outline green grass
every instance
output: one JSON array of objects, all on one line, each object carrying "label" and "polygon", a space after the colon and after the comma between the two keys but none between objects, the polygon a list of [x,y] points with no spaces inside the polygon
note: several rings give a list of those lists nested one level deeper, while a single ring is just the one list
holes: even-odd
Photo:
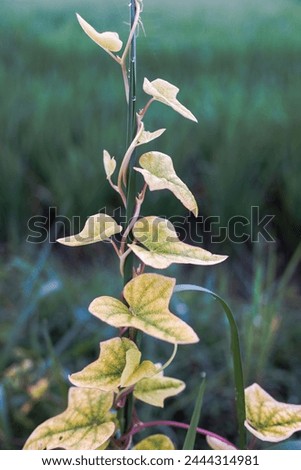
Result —
[{"label": "green grass", "polygon": [[[65,248],[44,245],[36,247],[25,244],[28,218],[36,214],[47,216],[49,206],[56,206],[60,214],[85,218],[105,206],[110,210],[119,202],[105,180],[102,164],[103,147],[120,160],[124,150],[125,134],[122,84],[117,67],[81,32],[74,15],[75,9],[99,30],[118,30],[122,38],[126,37],[127,2],[103,0],[51,2],[3,0],[0,22],[0,225],[2,265],[0,269],[1,325],[0,334],[2,377],[0,385],[0,439],[2,448],[19,448],[35,425],[64,409],[69,372],[78,370],[97,355],[99,341],[108,338],[112,331],[88,315],[87,306],[94,297],[102,294],[119,295],[118,270],[105,246],[87,247],[71,253]],[[236,253],[223,265],[206,269],[171,269],[168,274],[177,275],[179,283],[197,282],[223,296],[234,311],[240,328],[248,384],[258,379],[286,401],[300,402],[299,386],[301,375],[298,352],[300,343],[299,312],[300,298],[295,260],[289,264],[288,254],[295,252],[300,239],[300,178],[301,170],[300,95],[301,3],[293,0],[228,0],[190,0],[184,3],[174,0],[145,0],[144,26],[146,38],[140,29],[138,79],[163,77],[181,88],[180,100],[198,116],[199,126],[192,124],[157,103],[149,112],[148,130],[166,126],[169,130],[151,147],[173,156],[177,171],[196,194],[202,215],[221,215],[223,225],[235,214],[249,216],[251,205],[259,205],[262,213],[276,214],[273,231],[278,243],[272,246],[260,245],[254,247],[221,245],[214,251]],[[202,340],[198,345],[180,348],[178,361],[169,372],[188,381],[187,391],[177,400],[170,401],[169,415],[188,422],[192,412],[194,394],[203,370],[208,378],[202,413],[202,424],[230,438],[234,434],[232,390],[227,326],[214,302],[184,294],[174,298],[172,308],[196,328]],[[153,193],[146,201],[145,216],[153,212],[169,215],[183,214],[181,206],[167,193]],[[144,340],[145,354],[157,354],[156,360],[164,362],[171,350],[163,344]],[[46,378],[48,389],[38,399],[31,387]],[[149,408],[143,407],[143,418],[157,418]],[[146,98],[139,92],[138,100],[142,107]],[[293,277],[284,268],[292,266]],[[181,434],[171,436],[177,441]]]},{"label": "green grass", "polygon": [[[221,215],[223,222],[236,214],[248,216],[252,205],[260,205],[263,213],[276,213],[275,230],[289,249],[297,243],[300,222],[298,180],[300,172],[300,64],[301,40],[299,32],[301,21],[301,5],[295,1],[191,1],[183,8],[181,2],[146,2],[143,20],[146,38],[140,29],[139,42],[138,83],[142,83],[145,74],[150,80],[160,76],[181,87],[181,99],[199,118],[199,126],[193,125],[158,104],[154,105],[148,120],[150,129],[164,125],[169,129],[154,146],[173,156],[176,168],[192,186],[204,215]],[[122,1],[104,2],[25,2],[3,2],[5,14],[1,16],[0,123],[1,153],[1,195],[0,206],[2,239],[16,242],[24,239],[28,217],[37,214],[47,214],[48,206],[57,206],[61,214],[86,217],[106,205],[116,205],[115,196],[103,180],[102,151],[105,147],[120,160],[124,149],[125,131],[122,118],[126,109],[119,107],[123,92],[118,68],[80,30],[74,15],[76,9],[99,29],[119,30],[122,38],[126,37],[127,6]],[[164,195],[155,194],[155,200],[167,214],[182,213],[181,205]],[[146,99],[139,92],[138,99],[142,106]]]}]

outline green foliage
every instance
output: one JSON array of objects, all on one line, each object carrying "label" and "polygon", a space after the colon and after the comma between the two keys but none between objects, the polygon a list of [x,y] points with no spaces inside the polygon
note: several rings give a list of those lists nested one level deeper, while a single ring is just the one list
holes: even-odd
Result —
[{"label": "green foliage", "polygon": [[[71,377],[77,388],[70,388],[68,406],[65,412],[44,422],[29,437],[24,448],[31,449],[57,448],[76,449],[98,449],[110,446],[111,437],[114,446],[128,449],[133,433],[160,422],[144,423],[137,419],[135,398],[155,406],[164,406],[164,400],[182,391],[186,385],[180,380],[163,376],[163,370],[175,358],[176,348],[171,358],[162,368],[149,361],[140,362],[141,358],[140,344],[141,338],[140,330],[156,338],[177,344],[195,343],[198,339],[194,331],[184,322],[170,312],[168,307],[175,283],[175,279],[154,274],[144,274],[145,265],[162,269],[174,262],[208,265],[222,262],[228,257],[213,255],[209,252],[180,242],[173,227],[158,231],[157,246],[152,239],[154,233],[152,227],[140,234],[138,220],[147,189],[171,189],[182,202],[196,214],[196,204],[191,205],[191,193],[175,174],[169,174],[167,187],[156,181],[154,186],[154,176],[163,180],[164,168],[159,174],[145,175],[145,184],[138,194],[131,179],[137,146],[161,135],[161,130],[154,133],[145,133],[143,120],[151,104],[156,101],[167,105],[187,118],[196,121],[195,116],[177,100],[178,88],[165,80],[157,79],[151,82],[144,80],[143,90],[152,97],[137,114],[136,126],[130,121],[135,115],[135,75],[133,65],[128,76],[127,69],[127,58],[131,55],[131,63],[135,63],[135,34],[139,24],[141,1],[137,0],[131,4],[131,33],[125,44],[122,55],[115,55],[123,46],[117,33],[99,33],[78,15],[78,19],[86,34],[110,55],[121,67],[128,108],[128,147],[120,164],[117,185],[110,180],[117,166],[108,153],[104,152],[104,166],[108,182],[120,197],[126,211],[127,221],[124,227],[119,226],[112,217],[101,214],[101,220],[91,215],[82,231],[68,240],[64,237],[60,242],[72,246],[86,245],[105,240],[122,231],[119,241],[109,239],[119,259],[121,275],[125,272],[123,296],[120,300],[106,296],[98,297],[90,304],[90,312],[110,325],[120,328],[120,337],[103,343],[99,359]],[[219,296],[213,294],[222,304],[230,322],[239,425],[239,446],[245,448],[245,437],[241,427],[243,400],[243,379],[239,344],[235,322],[228,306]],[[251,393],[253,386],[246,389],[248,415],[244,426],[262,440],[276,440],[275,436],[263,427],[260,414],[256,412],[265,403],[275,401],[258,386],[261,392]],[[275,403],[284,409],[277,424],[281,429],[277,435],[277,440],[284,439],[300,428],[300,422],[292,418],[292,410],[299,410],[300,406]],[[155,436],[155,439],[148,438],[146,446],[162,448],[174,448],[167,438]],[[48,388],[48,382],[40,379],[31,389],[32,399],[38,399]],[[19,335],[19,326],[10,340],[3,359],[4,367],[15,338]],[[35,307],[30,304],[22,320],[27,322]],[[151,216],[141,219],[152,223],[162,219]],[[114,373],[110,375],[110,357],[115,355],[117,360],[112,361]],[[45,336],[52,354],[51,342],[45,331]],[[180,185],[181,197],[173,184]],[[223,442],[223,438],[215,434],[217,442]],[[133,253],[144,262],[139,264]],[[214,434],[202,429],[201,434]],[[129,245],[129,237],[132,232],[133,239]],[[176,422],[177,427],[188,427]],[[149,252],[137,244],[143,244]],[[211,292],[203,288],[196,288],[203,291]],[[2,413],[2,422],[7,419]],[[172,421],[161,421],[166,424]]]},{"label": "green foliage", "polygon": [[[250,206],[259,204],[263,212],[276,213],[274,223],[287,247],[296,244],[300,202],[298,180],[300,172],[300,101],[298,69],[301,45],[299,30],[300,10],[298,3],[291,0],[261,1],[233,0],[228,4],[222,1],[190,0],[184,12],[177,1],[160,2],[161,15],[158,21],[158,0],[154,0],[147,5],[148,13],[143,20],[147,36],[139,35],[139,67],[151,81],[159,69],[161,76],[181,86],[189,76],[190,87],[181,90],[181,100],[194,110],[201,123],[197,130],[184,121],[178,126],[178,118],[167,108],[159,108],[170,129],[177,128],[177,139],[171,139],[170,133],[162,136],[161,148],[174,157],[177,171],[189,183],[201,205],[202,215],[221,215],[224,224],[236,213],[249,217]],[[83,33],[73,20],[75,9],[91,22],[99,5],[97,1],[39,2],[32,0],[27,2],[3,0],[1,20],[0,92],[1,96],[0,127],[2,145],[0,163],[1,198],[0,202],[1,238],[14,244],[22,239],[28,218],[36,214],[47,215],[49,206],[57,206],[60,214],[81,216],[83,220],[105,205],[116,206],[116,199],[107,185],[100,183],[102,174],[100,133],[105,129],[105,146],[114,148],[116,157],[123,152],[123,142],[116,142],[116,136],[125,129],[115,117],[126,113],[117,104],[122,97],[117,71],[109,65],[109,56],[103,53],[96,62],[97,46],[84,40]],[[117,1],[102,1],[100,17],[92,24],[99,30],[118,30],[122,39],[126,38],[127,26],[123,23],[127,13],[126,6]],[[159,206],[161,215],[182,214],[182,206],[162,193],[151,198]],[[156,128],[158,104],[149,113],[149,128]],[[106,78],[99,87],[99,76],[106,67]],[[183,155],[189,155],[190,166],[185,165]]]}]

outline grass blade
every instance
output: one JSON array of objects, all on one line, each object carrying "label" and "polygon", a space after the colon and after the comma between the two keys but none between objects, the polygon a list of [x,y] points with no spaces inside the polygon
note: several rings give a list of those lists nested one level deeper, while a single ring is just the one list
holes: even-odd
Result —
[{"label": "grass blade", "polygon": [[190,426],[187,432],[183,446],[183,450],[193,450],[194,448],[197,431],[197,428],[200,418],[201,411],[203,399],[206,384],[205,377],[200,385],[192,416],[190,423]]},{"label": "grass blade", "polygon": [[175,286],[174,293],[186,291],[196,291],[209,294],[220,303],[227,317],[230,326],[231,342],[231,348],[233,365],[234,375],[236,407],[238,425],[239,443],[239,449],[246,449],[246,430],[244,424],[246,417],[245,405],[244,384],[243,372],[241,356],[240,345],[238,330],[232,311],[226,302],[219,296],[213,292],[205,288],[196,285],[188,284],[183,284]]}]

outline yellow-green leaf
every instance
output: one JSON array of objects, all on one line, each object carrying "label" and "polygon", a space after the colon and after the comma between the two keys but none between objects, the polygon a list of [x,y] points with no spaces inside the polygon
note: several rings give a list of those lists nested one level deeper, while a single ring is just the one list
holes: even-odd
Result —
[{"label": "yellow-green leaf", "polygon": [[140,365],[141,354],[134,342],[126,338],[114,338],[100,343],[100,357],[94,362],[85,367],[82,371],[72,374],[69,378],[72,383],[80,387],[96,388],[107,391],[116,390],[119,386],[123,387],[130,386],[145,377],[150,377],[156,373],[156,366],[149,361],[143,361]]},{"label": "yellow-green leaf", "polygon": [[122,232],[122,227],[117,224],[113,218],[106,214],[99,213],[89,217],[86,222],[82,231],[75,235],[65,237],[57,239],[57,243],[58,242],[67,246],[75,247],[76,246],[81,246],[90,244],[106,240],[113,235]]},{"label": "yellow-green leaf", "polygon": [[206,440],[210,448],[211,448],[214,450],[237,450],[237,448],[233,445],[230,443],[224,441],[216,437],[208,436],[207,434],[206,439]]},{"label": "yellow-green leaf", "polygon": [[144,379],[138,382],[135,386],[134,392],[134,396],[138,399],[153,406],[164,407],[164,400],[169,397],[175,396],[181,392],[185,389],[185,383],[180,380],[168,377],[163,377],[159,375],[153,377]]},{"label": "yellow-green leaf", "polygon": [[197,122],[196,117],[184,106],[177,100],[177,95],[179,91],[179,88],[162,79],[157,79],[151,82],[146,78],[144,78],[143,89],[145,93],[152,96],[156,100],[163,103],[168,106],[169,106],[182,115],[186,118],[191,120]]},{"label": "yellow-green leaf", "polygon": [[246,406],[246,419],[245,426],[250,432],[258,438],[264,441],[277,442],[287,439],[294,433],[301,430],[301,405],[289,404],[277,401],[260,387],[256,382],[245,390]]},{"label": "yellow-green leaf", "polygon": [[115,432],[114,416],[109,411],[113,403],[113,392],[106,392],[73,387],[69,390],[68,407],[64,412],[44,422],[35,429],[25,444],[24,449],[29,450],[38,450],[60,448],[71,450],[95,450],[104,444]]},{"label": "yellow-green leaf", "polygon": [[111,297],[104,296],[94,299],[89,307],[89,311],[94,315],[103,321],[115,327],[133,327],[142,331],[150,335],[174,344],[186,344],[198,342],[198,337],[190,326],[170,312],[168,307],[175,283],[175,279],[155,274],[148,273],[137,276],[127,283],[124,289],[124,297],[130,307],[128,307],[120,301]]},{"label": "yellow-green leaf", "polygon": [[173,263],[201,265],[213,265],[221,262],[225,260],[228,256],[215,255],[210,252],[199,247],[192,246],[180,241],[178,237],[175,229],[171,222],[165,219],[153,216],[139,219],[134,226],[133,233],[137,241],[144,245],[147,249],[135,244],[128,245],[134,253],[147,265],[159,269],[163,269],[168,267]]},{"label": "yellow-green leaf", "polygon": [[103,159],[104,167],[107,178],[108,179],[112,176],[116,168],[116,163],[115,158],[110,156],[109,152],[106,150],[104,150],[103,153]]},{"label": "yellow-green leaf", "polygon": [[126,364],[121,377],[120,386],[123,387],[128,387],[133,385],[139,381],[143,378],[148,377],[155,375],[156,371],[156,367],[152,362],[147,360],[143,361],[140,365],[141,356],[141,352],[137,349],[129,349],[126,354]]},{"label": "yellow-green leaf", "polygon": [[175,450],[175,448],[172,442],[169,437],[166,436],[161,434],[155,434],[144,439],[138,443],[134,446],[133,450]]},{"label": "yellow-green leaf", "polygon": [[143,130],[143,131],[136,145],[137,146],[148,143],[149,142],[159,137],[164,133],[166,129],[163,128],[156,131],[152,132],[151,132]]},{"label": "yellow-green leaf", "polygon": [[143,154],[140,158],[139,163],[142,168],[143,169],[135,167],[135,170],[142,174],[151,191],[166,189],[170,190],[182,203],[190,211],[197,217],[198,213],[198,207],[195,198],[186,185],[177,175],[174,169],[172,160],[168,155],[154,151]]},{"label": "yellow-green leaf", "polygon": [[102,48],[108,51],[114,52],[118,52],[122,48],[123,42],[119,39],[119,35],[115,32],[106,32],[100,33],[96,31],[93,27],[78,14],[77,13],[77,18],[82,28],[87,35],[98,45]]}]

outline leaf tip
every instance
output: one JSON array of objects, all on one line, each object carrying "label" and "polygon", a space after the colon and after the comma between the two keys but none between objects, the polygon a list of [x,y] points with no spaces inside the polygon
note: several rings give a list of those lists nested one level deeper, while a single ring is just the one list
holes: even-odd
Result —
[{"label": "leaf tip", "polygon": [[100,33],[97,31],[85,20],[77,13],[76,14],[77,20],[84,31],[94,42],[102,48],[107,51],[114,52],[118,52],[122,48],[123,44],[119,37],[118,33],[109,31],[107,32]]},{"label": "leaf tip", "polygon": [[69,244],[67,243],[66,242],[65,238],[59,238],[55,240],[57,241],[55,242],[57,242],[63,245],[67,246]]},{"label": "leaf tip", "polygon": [[216,435],[216,437],[207,435],[206,438],[207,443],[210,448],[214,450],[237,450],[237,449],[232,443],[228,442],[227,441],[221,438],[220,440]]}]

